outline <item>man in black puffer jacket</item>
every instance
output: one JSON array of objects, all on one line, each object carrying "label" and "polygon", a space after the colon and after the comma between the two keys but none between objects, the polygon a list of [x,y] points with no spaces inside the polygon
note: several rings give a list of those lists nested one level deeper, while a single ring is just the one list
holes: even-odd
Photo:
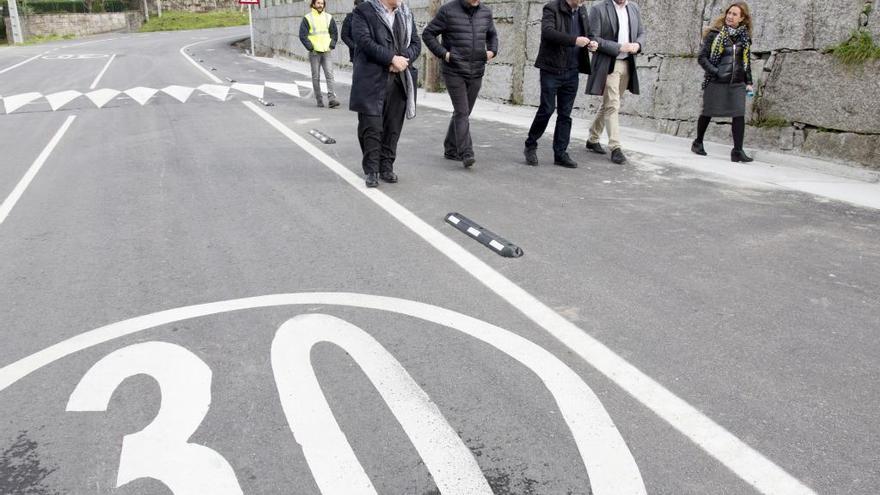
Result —
[{"label": "man in black puffer jacket", "polygon": [[567,154],[572,123],[571,113],[577,93],[580,73],[590,74],[589,50],[595,50],[596,44],[587,37],[589,25],[586,9],[581,6],[584,0],[551,0],[543,7],[540,49],[534,65],[540,69],[540,104],[530,128],[525,144],[524,155],[528,165],[537,166],[537,141],[543,134],[554,111],[558,112],[553,141],[554,164],[575,169],[578,165]]},{"label": "man in black puffer jacket", "polygon": [[[454,110],[444,143],[444,156],[449,159],[462,161],[464,167],[471,167],[475,160],[469,126],[469,119],[482,83],[486,63],[498,54],[498,39],[491,8],[480,4],[480,0],[451,0],[440,8],[434,18],[423,31],[422,40],[429,50],[442,61],[442,73]],[[438,42],[437,36],[442,36],[442,42]]]}]

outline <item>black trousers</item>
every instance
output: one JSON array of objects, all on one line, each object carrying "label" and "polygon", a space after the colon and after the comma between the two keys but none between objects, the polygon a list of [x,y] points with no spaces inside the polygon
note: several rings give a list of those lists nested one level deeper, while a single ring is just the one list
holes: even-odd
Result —
[{"label": "black trousers", "polygon": [[453,112],[444,143],[444,151],[447,156],[473,157],[474,155],[469,125],[469,117],[473,109],[482,84],[482,78],[468,78],[457,75],[443,73],[444,81],[453,106]]},{"label": "black trousers", "polygon": [[530,128],[525,145],[525,149],[536,149],[538,140],[544,132],[555,109],[557,116],[553,142],[554,157],[559,157],[566,153],[569,144],[572,124],[571,113],[577,93],[579,81],[579,73],[577,68],[571,68],[562,74],[555,74],[544,70],[540,70],[540,86],[541,90],[539,107]]},{"label": "black trousers", "polygon": [[389,73],[382,115],[370,115],[363,113],[358,113],[358,137],[363,156],[362,165],[365,174],[393,171],[393,165],[396,158],[396,149],[406,115],[406,95],[398,73]]}]

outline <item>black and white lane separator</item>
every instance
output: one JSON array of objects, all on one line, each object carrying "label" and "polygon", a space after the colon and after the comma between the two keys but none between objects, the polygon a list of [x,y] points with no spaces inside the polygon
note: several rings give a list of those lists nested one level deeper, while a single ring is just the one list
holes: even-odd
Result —
[{"label": "black and white lane separator", "polygon": [[521,257],[524,253],[520,247],[477,224],[471,220],[458,213],[450,213],[445,217],[446,222],[492,250],[498,254],[504,257],[514,258]]},{"label": "black and white lane separator", "polygon": [[308,133],[317,139],[324,144],[335,144],[336,140],[333,138],[316,129],[311,129]]}]

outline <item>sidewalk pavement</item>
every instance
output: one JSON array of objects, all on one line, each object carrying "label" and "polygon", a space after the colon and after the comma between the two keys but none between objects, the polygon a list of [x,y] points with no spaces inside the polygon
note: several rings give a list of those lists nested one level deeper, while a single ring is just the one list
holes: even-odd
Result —
[{"label": "sidewalk pavement", "polygon": [[[838,163],[762,150],[749,151],[756,160],[748,164],[735,164],[729,161],[730,143],[704,143],[709,156],[703,158],[690,152],[691,140],[623,126],[620,133],[624,138],[624,150],[641,154],[634,161],[644,161],[651,165],[689,169],[719,180],[748,185],[795,190],[868,208],[880,209],[880,171],[873,171]],[[534,107],[503,104],[481,99],[472,113],[472,119],[499,122],[528,129],[535,112]],[[308,62],[284,58],[248,57],[257,61],[310,77],[311,71]],[[429,93],[419,90],[418,105],[452,113],[452,105],[446,93]],[[572,129],[572,146],[583,146],[592,121],[574,117]],[[351,72],[335,67],[335,81],[351,86]],[[552,118],[546,133],[552,133],[554,123]]]}]

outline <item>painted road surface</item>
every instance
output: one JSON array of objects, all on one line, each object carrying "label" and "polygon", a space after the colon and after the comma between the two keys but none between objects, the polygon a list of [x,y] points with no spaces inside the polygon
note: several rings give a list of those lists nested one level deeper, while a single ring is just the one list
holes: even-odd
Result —
[{"label": "painted road surface", "polygon": [[[0,51],[0,282],[0,493],[236,494],[241,493],[404,494],[873,494],[880,491],[878,432],[880,327],[880,221],[875,211],[823,200],[806,194],[713,181],[673,167],[647,166],[637,155],[623,167],[584,153],[582,135],[572,142],[577,170],[522,165],[522,127],[474,121],[477,164],[471,171],[441,157],[448,114],[425,107],[404,127],[396,169],[402,180],[368,191],[362,184],[355,115],[346,110],[349,86],[339,85],[342,108],[316,109],[308,76],[251,61],[230,43],[246,37],[244,28],[189,32],[107,36]],[[523,258],[502,258],[445,223],[449,212],[459,212],[522,247]],[[337,140],[325,146],[309,134],[315,128]]]}]

